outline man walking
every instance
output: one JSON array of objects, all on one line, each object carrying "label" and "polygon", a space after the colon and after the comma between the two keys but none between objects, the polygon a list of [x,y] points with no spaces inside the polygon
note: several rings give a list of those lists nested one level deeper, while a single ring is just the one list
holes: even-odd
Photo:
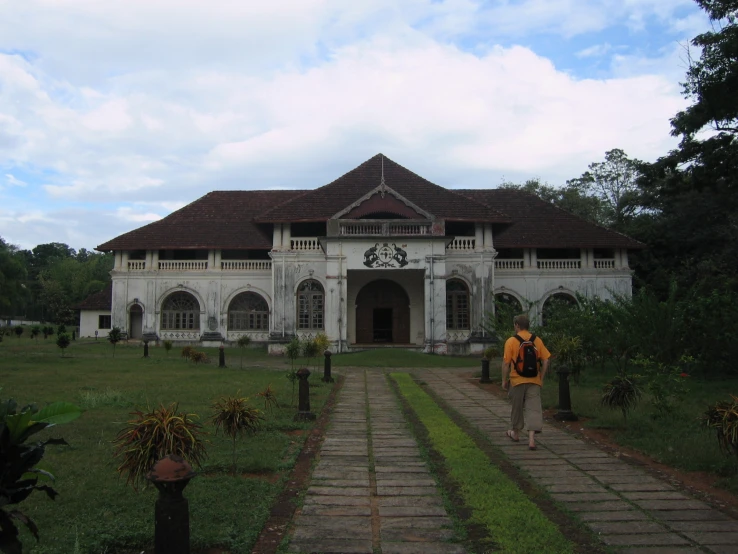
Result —
[{"label": "man walking", "polygon": [[541,432],[543,423],[541,399],[541,390],[543,379],[548,369],[550,354],[540,338],[532,335],[528,329],[530,324],[528,315],[522,314],[515,317],[513,321],[516,334],[508,339],[505,344],[502,366],[502,386],[508,393],[512,405],[511,414],[511,429],[505,433],[514,442],[520,441],[520,431],[525,427],[528,432],[529,450],[536,450],[535,434]]}]

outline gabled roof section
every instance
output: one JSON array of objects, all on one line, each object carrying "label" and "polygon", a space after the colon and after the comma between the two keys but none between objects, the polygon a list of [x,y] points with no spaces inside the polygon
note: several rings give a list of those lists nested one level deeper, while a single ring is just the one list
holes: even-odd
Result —
[{"label": "gabled roof section", "polygon": [[77,305],[73,309],[87,310],[110,311],[112,308],[112,283],[108,283],[105,288],[101,291],[90,295]]},{"label": "gabled roof section", "polygon": [[256,216],[300,195],[306,191],[288,190],[274,190],[272,191],[214,191],[178,210],[160,220],[119,236],[96,247],[98,251],[161,249],[271,249],[273,242],[272,232],[269,226],[258,225],[253,221]]},{"label": "gabled roof section", "polygon": [[381,154],[378,154],[329,184],[307,192],[301,196],[268,211],[256,219],[257,222],[273,222],[325,221],[336,215],[336,206],[348,208],[374,190],[381,184],[383,176],[387,186],[415,206],[433,216],[434,219],[445,219],[454,221],[509,222],[509,218],[495,210],[461,195],[457,192],[434,184],[412,172]]},{"label": "gabled roof section", "polygon": [[432,215],[408,200],[385,184],[382,178],[382,183],[377,187],[350,205],[331,217],[331,219],[352,218],[357,218],[375,211],[388,211],[398,215],[413,219],[422,218],[429,220],[435,219]]},{"label": "gabled roof section", "polygon": [[512,189],[465,189],[457,191],[469,198],[504,212],[513,223],[496,229],[494,235],[494,245],[495,249],[506,248],[614,248],[637,249],[645,248],[644,244],[627,236],[587,221],[547,202],[529,193]]}]

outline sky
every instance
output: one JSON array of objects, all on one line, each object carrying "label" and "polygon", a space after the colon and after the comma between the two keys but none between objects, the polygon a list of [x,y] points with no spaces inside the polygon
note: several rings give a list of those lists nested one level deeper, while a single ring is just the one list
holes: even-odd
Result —
[{"label": "sky", "polygon": [[590,163],[603,161],[605,152],[620,147],[631,157],[653,162],[677,145],[668,120],[689,103],[682,96],[688,40],[710,27],[706,17],[691,0],[207,0],[0,0],[0,238],[23,249],[54,241],[89,250],[114,237],[158,219],[214,190],[310,189],[327,184],[380,152],[430,181],[449,188],[490,188],[535,177],[556,187],[582,174]]}]

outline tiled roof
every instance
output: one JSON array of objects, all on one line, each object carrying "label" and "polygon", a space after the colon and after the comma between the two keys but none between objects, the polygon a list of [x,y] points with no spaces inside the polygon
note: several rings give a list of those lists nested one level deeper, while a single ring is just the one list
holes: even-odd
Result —
[{"label": "tiled roof", "polygon": [[178,210],[160,220],[119,236],[96,247],[99,251],[122,250],[171,249],[271,249],[273,242],[271,226],[255,224],[254,218],[275,206],[305,193],[305,191],[287,190],[273,191],[214,191]]},{"label": "tiled roof", "polygon": [[434,184],[412,172],[381,154],[378,154],[331,183],[316,189],[308,191],[303,195],[270,210],[258,217],[257,221],[270,222],[325,221],[342,209],[350,205],[380,185],[383,176],[386,185],[420,208],[441,219],[458,221],[509,222],[508,218],[495,210],[466,198],[454,191]]},{"label": "tiled roof", "polygon": [[615,248],[640,249],[645,245],[620,233],[605,228],[582,219],[535,196],[525,192],[508,189],[465,189],[455,191],[469,198],[485,204],[507,215],[513,223],[503,226],[495,226],[494,241],[495,248]]},{"label": "tiled roof", "polygon": [[93,293],[76,306],[74,306],[74,309],[88,310],[98,310],[103,311],[112,309],[112,283],[108,283],[108,285],[101,291],[97,293]]}]

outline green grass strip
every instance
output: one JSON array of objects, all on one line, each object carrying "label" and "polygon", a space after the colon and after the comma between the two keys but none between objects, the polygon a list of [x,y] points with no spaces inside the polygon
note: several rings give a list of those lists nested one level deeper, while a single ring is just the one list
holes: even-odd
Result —
[{"label": "green grass strip", "polygon": [[558,529],[520,489],[502,472],[495,466],[491,465],[489,459],[474,443],[406,373],[392,373],[391,377],[397,382],[400,391],[427,429],[432,446],[444,457],[450,477],[458,484],[465,505],[472,510],[472,522],[484,525],[501,551],[505,553],[519,553],[544,552],[551,554],[574,552],[574,545],[564,537]]}]

